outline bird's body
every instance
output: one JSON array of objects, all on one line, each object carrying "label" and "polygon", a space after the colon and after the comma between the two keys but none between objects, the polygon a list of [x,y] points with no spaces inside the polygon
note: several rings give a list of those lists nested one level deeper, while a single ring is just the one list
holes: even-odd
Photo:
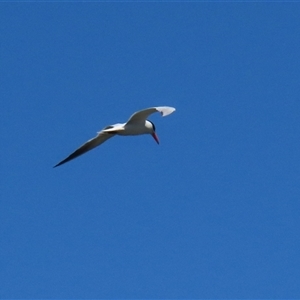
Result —
[{"label": "bird's body", "polygon": [[91,139],[84,144],[76,150],[65,159],[60,162],[56,165],[54,167],[61,165],[71,160],[100,145],[110,138],[116,135],[126,136],[147,134],[151,134],[157,143],[159,143],[158,137],[155,132],[155,125],[150,121],[146,119],[149,115],[155,112],[160,112],[164,116],[168,115],[175,111],[175,108],[171,107],[154,107],[146,109],[137,112],[132,115],[126,123],[119,123],[112,125],[107,126],[99,132],[95,138]]},{"label": "bird's body", "polygon": [[127,123],[120,124],[120,123],[108,126],[106,126],[110,128],[104,129],[100,132],[99,133],[103,132],[110,133],[114,133],[118,135],[128,136],[145,134],[149,134],[153,132],[153,123],[147,120],[144,120],[144,121],[131,124],[127,124]]}]

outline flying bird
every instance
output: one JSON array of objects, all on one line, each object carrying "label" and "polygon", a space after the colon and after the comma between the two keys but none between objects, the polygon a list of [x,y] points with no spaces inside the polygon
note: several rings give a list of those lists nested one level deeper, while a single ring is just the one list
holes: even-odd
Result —
[{"label": "flying bird", "polygon": [[97,136],[89,140],[63,160],[54,166],[55,167],[59,166],[87,152],[100,145],[109,139],[116,135],[126,136],[135,135],[147,134],[151,134],[155,141],[159,144],[159,140],[157,135],[155,131],[155,127],[154,123],[147,119],[148,116],[156,112],[160,112],[162,116],[166,116],[174,112],[176,108],[170,107],[165,106],[163,107],[154,107],[135,112],[129,119],[126,123],[119,123],[112,125],[107,126],[97,133]]}]

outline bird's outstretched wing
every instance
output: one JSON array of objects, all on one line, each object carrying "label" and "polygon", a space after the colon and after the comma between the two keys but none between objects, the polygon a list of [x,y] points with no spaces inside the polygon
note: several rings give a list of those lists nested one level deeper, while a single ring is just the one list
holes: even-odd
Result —
[{"label": "bird's outstretched wing", "polygon": [[89,151],[103,143],[107,140],[115,135],[116,134],[110,133],[106,133],[102,131],[109,128],[112,126],[107,126],[101,131],[97,133],[99,134],[95,137],[89,140],[71,154],[66,158],[54,166],[55,167],[59,166],[71,160],[76,158],[81,155]]},{"label": "bird's outstretched wing", "polygon": [[166,106],[161,106],[163,107],[154,107],[145,109],[134,113],[129,119],[126,124],[128,124],[146,120],[149,115],[156,112],[160,112],[162,116],[166,116],[174,112],[175,110],[175,108]]}]

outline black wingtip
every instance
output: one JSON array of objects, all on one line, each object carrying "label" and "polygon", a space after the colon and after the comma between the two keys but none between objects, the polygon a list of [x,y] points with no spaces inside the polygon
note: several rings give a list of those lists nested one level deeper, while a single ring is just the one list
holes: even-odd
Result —
[{"label": "black wingtip", "polygon": [[59,163],[52,167],[55,168],[63,164],[64,163],[66,162],[63,161]]},{"label": "black wingtip", "polygon": [[56,164],[56,165],[52,167],[55,168],[68,162],[74,158],[74,156],[73,158],[71,154],[70,156]]}]

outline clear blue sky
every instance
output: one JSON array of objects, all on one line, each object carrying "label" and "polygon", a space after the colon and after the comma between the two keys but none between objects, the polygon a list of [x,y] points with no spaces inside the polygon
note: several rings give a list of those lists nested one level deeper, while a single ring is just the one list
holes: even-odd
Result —
[{"label": "clear blue sky", "polygon": [[[0,6],[1,154],[0,298],[300,298],[300,161],[299,157],[300,141],[300,58],[300,7],[298,3],[144,3],[74,3],[2,2]],[[151,136],[117,137],[73,161],[54,169],[54,165],[107,125],[125,121],[133,112],[147,107],[164,105],[176,107],[176,112],[168,117],[151,116],[162,144],[157,145]]]}]

